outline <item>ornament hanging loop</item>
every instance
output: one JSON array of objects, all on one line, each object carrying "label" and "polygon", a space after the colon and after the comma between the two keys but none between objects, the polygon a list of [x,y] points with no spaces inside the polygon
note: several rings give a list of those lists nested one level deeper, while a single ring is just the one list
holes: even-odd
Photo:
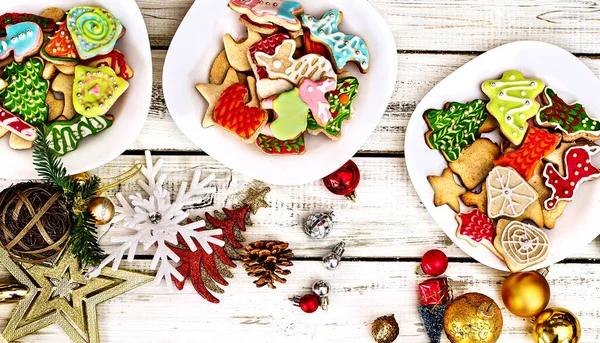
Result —
[{"label": "ornament hanging loop", "polygon": [[136,176],[141,170],[143,166],[141,162],[136,162],[130,169],[123,173],[112,177],[104,178],[107,180],[116,180],[116,181],[107,185],[103,186],[98,189],[98,194],[100,194],[129,180]]},{"label": "ornament hanging loop", "polygon": [[29,289],[19,283],[14,283],[8,282],[6,283],[0,283],[0,303],[12,303],[17,302],[21,300],[26,297],[29,293]]}]

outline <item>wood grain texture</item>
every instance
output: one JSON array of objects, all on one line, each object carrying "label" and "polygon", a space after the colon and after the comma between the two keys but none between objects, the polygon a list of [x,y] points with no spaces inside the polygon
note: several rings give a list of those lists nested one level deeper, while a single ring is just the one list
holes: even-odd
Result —
[{"label": "wood grain texture", "polygon": [[[354,159],[361,170],[361,184],[357,190],[358,196],[356,203],[334,195],[327,191],[320,181],[301,186],[271,186],[272,190],[268,198],[272,208],[261,210],[253,219],[255,226],[249,228],[245,235],[248,241],[264,239],[277,239],[289,242],[297,256],[305,258],[321,258],[339,241],[345,241],[347,245],[345,256],[349,258],[420,258],[425,251],[434,248],[443,249],[450,257],[467,258],[466,254],[456,247],[431,218],[419,199],[408,177],[403,158],[376,158],[368,157]],[[217,188],[214,196],[208,196],[202,203],[189,206],[193,217],[224,207],[230,207],[237,193],[242,192],[251,180],[237,172],[233,172],[208,156],[164,156],[165,163],[162,172],[168,173],[166,187],[173,194],[178,191],[179,184],[184,181],[189,182],[196,168],[202,169],[204,177],[213,172],[216,176],[213,186]],[[332,210],[336,212],[334,228],[328,238],[321,241],[313,240],[304,234],[301,223],[309,214],[324,210]],[[129,169],[141,156],[122,156],[93,172],[104,177],[117,175]],[[600,238],[576,252],[571,258],[600,259]],[[130,181],[109,192],[121,191],[125,196],[142,191],[135,182]],[[101,242],[107,248],[112,245],[110,237],[124,233],[116,227],[110,231]],[[146,254],[139,248],[138,253],[142,255]],[[9,181],[1,184],[7,186]]]},{"label": "wood grain texture", "polygon": [[[400,154],[404,152],[404,144],[406,127],[413,112],[420,101],[433,87],[459,67],[477,56],[473,54],[441,54],[419,53],[399,53],[398,78],[393,96],[381,121],[369,139],[359,151],[363,153],[375,153]],[[184,136],[171,118],[165,103],[162,91],[162,68],[166,51],[160,50],[153,50],[154,82],[152,104],[146,125],[131,149],[147,149],[159,151],[198,151],[199,149]],[[579,59],[584,63],[596,74],[600,76],[600,59],[584,57]],[[445,102],[457,99],[440,99],[440,108]],[[351,121],[344,125],[353,125]]]},{"label": "wood grain texture", "polygon": [[[222,302],[217,305],[207,303],[196,294],[189,282],[182,292],[169,293],[164,285],[148,284],[99,306],[99,324],[102,342],[200,342],[204,341],[233,342],[247,341],[304,343],[309,342],[371,342],[370,327],[373,320],[379,316],[394,314],[400,326],[400,336],[394,343],[428,343],[417,309],[418,299],[417,286],[422,280],[413,273],[417,265],[413,262],[345,262],[334,272],[327,271],[318,262],[296,261],[285,285],[278,285],[277,290],[257,289],[241,267],[234,269],[234,276],[223,295],[216,295]],[[572,309],[580,319],[583,330],[582,343],[597,342],[600,338],[600,323],[597,319],[600,314],[596,304],[588,300],[600,298],[600,265],[577,264],[578,276],[573,276],[574,264],[560,264],[553,267],[548,277],[552,293],[551,306],[562,306]],[[494,299],[502,309],[504,322],[503,333],[498,343],[530,343],[531,339],[528,321],[510,314],[501,302],[500,285],[506,275],[475,263],[452,263],[447,271],[455,295],[471,292],[483,293]],[[308,315],[288,302],[287,297],[308,293],[313,282],[320,279],[329,280],[332,286],[330,310]],[[18,341],[24,343],[46,343],[67,342],[68,338],[55,325]],[[0,327],[5,327],[13,305],[2,305],[0,309]],[[146,271],[150,261],[135,262],[130,268]],[[8,276],[3,269],[0,275],[4,279]]]},{"label": "wood grain texture", "polygon": [[[441,51],[469,51],[482,52],[503,44],[517,40],[539,40],[555,44],[575,53],[600,54],[600,45],[596,44],[600,11],[597,3],[593,1],[561,0],[433,0],[368,0],[382,15],[392,30],[398,50]],[[192,0],[137,0],[148,28],[151,44],[155,47],[167,48],[181,20],[193,2]]]}]

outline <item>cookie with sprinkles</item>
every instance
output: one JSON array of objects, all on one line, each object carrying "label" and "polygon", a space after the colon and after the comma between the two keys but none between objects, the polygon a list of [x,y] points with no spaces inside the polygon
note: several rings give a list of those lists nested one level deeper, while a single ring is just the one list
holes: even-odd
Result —
[{"label": "cookie with sprinkles", "polygon": [[76,48],[81,59],[89,59],[99,55],[103,55],[112,51],[123,30],[121,22],[112,15],[108,10],[99,7],[83,6],[78,6],[71,9],[68,13],[66,20],[68,29],[74,41]]},{"label": "cookie with sprinkles", "polygon": [[111,68],[103,66],[98,68],[95,68],[78,65],[75,69],[73,93],[73,104],[76,112],[87,117],[94,117],[106,114],[121,95],[125,92],[128,87],[129,83],[121,77],[117,76]]},{"label": "cookie with sprinkles", "polygon": [[66,21],[60,23],[56,32],[51,36],[50,36],[48,41],[42,49],[40,56],[46,60],[55,64],[66,65],[76,65],[79,60],[77,51],[74,42],[68,29]]},{"label": "cookie with sprinkles", "polygon": [[49,85],[47,80],[42,78],[42,73],[44,65],[43,61],[38,57],[34,57],[23,63],[14,62],[6,66],[2,76],[8,85],[0,93],[0,97],[4,104],[5,109],[21,118],[26,122],[34,126],[39,126],[44,124],[48,115],[48,107],[45,101]]}]

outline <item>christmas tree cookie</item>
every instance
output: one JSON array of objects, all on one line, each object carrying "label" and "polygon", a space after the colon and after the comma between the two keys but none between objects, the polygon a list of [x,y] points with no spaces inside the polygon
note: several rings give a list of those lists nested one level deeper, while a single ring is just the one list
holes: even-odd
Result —
[{"label": "christmas tree cookie", "polygon": [[46,140],[49,146],[57,155],[62,156],[76,149],[80,141],[86,137],[96,134],[112,126],[113,120],[113,116],[97,116],[93,118],[89,118],[84,116],[79,116],[69,121],[57,121],[46,128]]},{"label": "christmas tree cookie", "polygon": [[524,138],[528,128],[527,121],[536,115],[541,105],[536,101],[536,97],[544,90],[544,82],[539,79],[526,79],[519,71],[512,70],[504,73],[500,80],[488,80],[482,84],[482,91],[491,99],[487,105],[487,109],[492,116],[498,121],[501,131],[510,142],[516,145],[520,145]]},{"label": "christmas tree cookie", "polygon": [[488,115],[485,104],[482,100],[477,99],[465,104],[454,102],[446,103],[443,109],[431,109],[425,112],[424,117],[431,131],[427,132],[425,136],[427,144],[433,149],[439,150],[448,161],[456,161],[465,147],[473,143],[479,134],[479,130],[485,121]]},{"label": "christmas tree cookie", "polygon": [[340,139],[342,126],[345,121],[349,120],[352,113],[352,104],[358,94],[359,82],[357,78],[350,77],[337,80],[336,89],[325,94],[325,97],[329,103],[330,107],[331,117],[327,123],[323,126],[319,124],[312,113],[308,117],[308,130],[310,134],[317,135],[322,132],[332,139]]},{"label": "christmas tree cookie", "polygon": [[2,76],[8,85],[0,93],[0,97],[4,103],[4,107],[9,111],[19,116],[26,122],[34,126],[39,126],[44,124],[47,118],[48,112],[48,107],[45,102],[46,96],[48,89],[48,82],[42,78],[42,72],[44,65],[42,60],[38,57],[29,59],[26,63],[13,62],[4,68],[4,72]]},{"label": "christmas tree cookie", "polygon": [[583,105],[577,101],[569,105],[562,99],[558,95],[552,88],[547,87],[544,92],[544,100],[548,105],[542,107],[536,117],[536,123],[540,126],[559,130],[562,132],[564,141],[574,141],[581,138],[585,138],[594,141],[600,139],[600,124],[597,120],[590,118]]},{"label": "christmas tree cookie", "polygon": [[128,87],[128,82],[122,78],[117,76],[111,68],[102,66],[103,67],[95,68],[78,65],[75,69],[75,74],[73,92],[73,103],[76,112],[87,117],[93,117],[106,114],[112,106]]},{"label": "christmas tree cookie", "polygon": [[79,60],[77,51],[70,33],[67,28],[66,22],[61,22],[55,34],[49,37],[49,40],[41,51],[41,56],[48,61],[56,64],[75,65]]}]

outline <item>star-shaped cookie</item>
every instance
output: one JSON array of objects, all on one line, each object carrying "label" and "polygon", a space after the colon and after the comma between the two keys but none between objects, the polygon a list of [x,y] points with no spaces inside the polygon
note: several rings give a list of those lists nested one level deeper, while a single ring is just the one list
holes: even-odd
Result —
[{"label": "star-shaped cookie", "polygon": [[200,83],[196,85],[196,88],[204,98],[205,98],[209,105],[202,121],[202,125],[205,129],[214,125],[213,114],[214,108],[222,93],[231,86],[239,82],[239,79],[236,72],[234,68],[229,68],[229,69],[222,84],[218,85],[207,83]]},{"label": "star-shaped cookie", "polygon": [[465,193],[466,189],[456,183],[452,172],[449,168],[445,168],[441,176],[428,176],[427,178],[434,191],[434,205],[439,206],[446,204],[457,213],[460,212],[460,207],[459,196]]},{"label": "star-shaped cookie", "polygon": [[247,72],[252,69],[247,54],[250,47],[256,43],[262,40],[262,36],[258,33],[248,29],[248,36],[245,40],[237,42],[233,38],[229,33],[224,36],[224,45],[227,58],[231,66],[238,71],[243,72]]}]

